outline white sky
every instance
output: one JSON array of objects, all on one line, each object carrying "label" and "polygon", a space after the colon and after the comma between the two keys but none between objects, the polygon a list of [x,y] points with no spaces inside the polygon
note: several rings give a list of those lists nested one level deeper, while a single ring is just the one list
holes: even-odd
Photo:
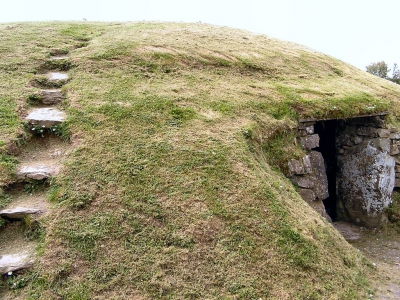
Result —
[{"label": "white sky", "polygon": [[348,62],[364,70],[366,65],[383,60],[391,67],[395,61],[400,64],[400,45],[398,13],[400,12],[400,0],[213,0],[61,0],[0,0],[0,23],[8,22],[57,20],[62,21],[76,20],[81,21],[84,17],[89,21],[136,21],[149,20],[154,21],[201,22],[244,29],[258,33],[262,33],[280,39],[298,43]]}]

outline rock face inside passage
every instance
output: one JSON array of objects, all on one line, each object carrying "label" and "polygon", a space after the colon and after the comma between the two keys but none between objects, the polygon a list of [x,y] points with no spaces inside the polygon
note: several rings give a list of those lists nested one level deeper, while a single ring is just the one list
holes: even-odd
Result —
[{"label": "rock face inside passage", "polygon": [[52,90],[42,90],[41,93],[41,97],[40,102],[43,104],[48,105],[52,105],[57,104],[62,102],[65,98],[61,91],[62,90],[56,89]]},{"label": "rock face inside passage", "polygon": [[6,274],[6,273],[15,271],[28,268],[32,266],[34,263],[34,258],[33,258],[31,253],[25,252],[23,253],[12,254],[6,255],[2,255],[0,259],[0,274]]},{"label": "rock face inside passage", "polygon": [[26,118],[30,125],[39,126],[46,127],[44,128],[49,128],[53,126],[61,123],[65,121],[66,117],[66,116],[65,112],[59,110],[54,108],[40,108],[33,110]]},{"label": "rock face inside passage", "polygon": [[0,211],[0,216],[3,217],[10,219],[22,219],[31,214],[36,214],[41,212],[41,210],[36,208],[22,207],[16,207],[12,209],[5,209]]},{"label": "rock face inside passage", "polygon": [[395,183],[395,159],[390,156],[390,140],[387,138],[374,138],[362,142],[357,145],[347,149],[346,154],[338,157],[338,172],[337,183],[340,205],[343,209],[350,220],[366,227],[377,227],[386,217],[383,210],[390,205],[392,193]]},{"label": "rock face inside passage", "polygon": [[37,164],[39,165],[21,166],[19,169],[17,173],[17,178],[21,180],[31,179],[36,180],[40,180],[45,179],[58,174],[60,169],[60,167],[59,166],[51,165],[43,165]]}]

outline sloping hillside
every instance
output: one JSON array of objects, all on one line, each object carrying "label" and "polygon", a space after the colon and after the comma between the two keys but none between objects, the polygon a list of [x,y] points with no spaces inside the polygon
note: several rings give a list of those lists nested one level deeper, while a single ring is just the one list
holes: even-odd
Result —
[{"label": "sloping hillside", "polygon": [[[51,182],[48,197],[53,209],[40,221],[38,254],[39,259],[33,270],[19,277],[14,297],[37,299],[360,299],[370,293],[367,277],[375,268],[332,227],[306,204],[280,170],[290,157],[300,157],[303,151],[293,144],[293,130],[299,117],[347,117],[391,110],[395,115],[399,109],[399,86],[372,76],[340,61],[298,45],[243,31],[200,24],[162,23],[24,23],[0,25],[0,180],[4,190],[13,182],[19,149],[23,149],[29,135],[21,122],[40,91],[39,86],[47,69],[68,69],[70,80],[61,89],[68,97],[59,107],[67,112],[68,119],[60,135],[69,151],[62,170]],[[48,57],[56,54],[67,54],[70,60],[68,66],[48,65]]]}]

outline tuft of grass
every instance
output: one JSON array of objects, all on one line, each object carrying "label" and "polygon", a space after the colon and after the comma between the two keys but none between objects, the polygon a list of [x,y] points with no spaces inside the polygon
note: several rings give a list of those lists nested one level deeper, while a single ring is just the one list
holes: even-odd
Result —
[{"label": "tuft of grass", "polygon": [[9,184],[13,182],[15,178],[15,172],[18,161],[15,157],[5,154],[0,154],[0,187]]},{"label": "tuft of grass", "polygon": [[46,70],[52,70],[67,71],[71,69],[74,65],[72,63],[70,59],[66,58],[65,59],[55,60],[47,60],[43,66],[42,68]]},{"label": "tuft of grass", "polygon": [[37,75],[31,82],[33,86],[36,86],[42,88],[59,88],[68,83],[69,79],[63,80],[65,79],[55,81],[53,80],[49,80],[49,78],[45,75]]}]

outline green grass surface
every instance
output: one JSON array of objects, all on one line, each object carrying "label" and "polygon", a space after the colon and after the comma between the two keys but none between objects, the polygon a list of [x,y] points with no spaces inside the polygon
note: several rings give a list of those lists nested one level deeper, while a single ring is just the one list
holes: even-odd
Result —
[{"label": "green grass surface", "polygon": [[[134,23],[118,24],[72,23],[24,23],[0,25],[0,78],[1,98],[0,139],[4,149],[23,133],[22,117],[28,106],[28,98],[39,90],[34,84],[48,66],[46,60],[53,54],[69,53],[71,79],[63,88],[67,95],[68,130],[76,148],[69,156],[61,174],[52,183],[49,197],[55,207],[44,224],[46,234],[40,247],[41,259],[32,273],[26,275],[30,282],[16,292],[18,297],[32,299],[308,299],[359,299],[366,296],[368,285],[365,275],[372,271],[367,261],[324,220],[303,201],[279,169],[289,157],[301,155],[301,150],[290,144],[297,118],[347,117],[392,110],[394,123],[398,109],[399,87],[339,61],[301,46],[238,30],[199,24]],[[4,187],[12,176],[14,160],[4,153],[0,161],[6,170],[0,179]]]}]

